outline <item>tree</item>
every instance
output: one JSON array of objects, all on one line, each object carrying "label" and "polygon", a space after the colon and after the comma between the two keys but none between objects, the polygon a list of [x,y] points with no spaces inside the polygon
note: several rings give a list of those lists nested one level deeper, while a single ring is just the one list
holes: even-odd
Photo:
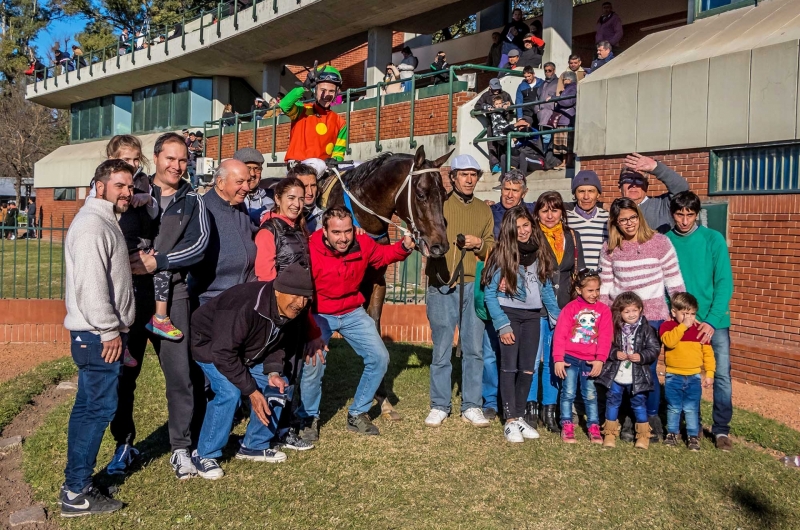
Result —
[{"label": "tree", "polygon": [[26,2],[22,0],[0,0],[0,14],[3,18],[0,22],[0,75],[3,81],[13,82],[16,77],[20,76],[28,64],[33,58],[33,51],[30,47],[30,43],[52,18],[52,10],[39,6],[36,0]]}]

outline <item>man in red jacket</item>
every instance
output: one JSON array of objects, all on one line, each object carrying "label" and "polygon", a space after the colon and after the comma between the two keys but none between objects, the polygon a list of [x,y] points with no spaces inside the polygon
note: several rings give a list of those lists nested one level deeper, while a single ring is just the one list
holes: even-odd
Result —
[{"label": "man in red jacket", "polygon": [[[380,245],[367,235],[355,235],[351,213],[346,208],[334,207],[325,211],[322,217],[322,228],[311,235],[309,245],[312,275],[316,294],[311,310],[322,333],[322,342],[327,343],[334,332],[339,332],[364,361],[364,370],[347,417],[347,430],[361,434],[378,435],[379,431],[367,414],[380,383],[387,370],[389,354],[372,319],[363,308],[365,300],[359,289],[368,267],[379,268],[407,259],[414,247],[414,241],[407,236],[393,245]],[[324,351],[328,348],[318,349],[316,357],[307,358],[302,370],[300,385],[301,403],[296,415],[303,421],[302,437],[307,440],[317,437],[316,420],[318,416],[321,397],[321,381],[325,366]]]}]

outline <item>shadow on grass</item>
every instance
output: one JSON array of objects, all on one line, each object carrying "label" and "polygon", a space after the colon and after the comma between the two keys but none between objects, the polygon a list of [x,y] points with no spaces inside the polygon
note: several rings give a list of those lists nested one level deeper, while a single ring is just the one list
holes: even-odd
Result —
[{"label": "shadow on grass", "polygon": [[787,523],[786,519],[787,515],[785,511],[774,505],[762,492],[737,484],[725,491],[730,497],[732,501],[736,503],[747,516],[755,520],[759,528],[775,528],[783,525]]},{"label": "shadow on grass", "polygon": [[169,437],[168,423],[165,422],[152,432],[144,439],[136,442],[135,446],[140,452],[139,457],[134,460],[130,467],[130,471],[125,475],[107,475],[105,467],[101,472],[97,474],[95,479],[98,485],[105,488],[118,487],[124,483],[127,477],[139,471],[154,461],[171,452]]}]

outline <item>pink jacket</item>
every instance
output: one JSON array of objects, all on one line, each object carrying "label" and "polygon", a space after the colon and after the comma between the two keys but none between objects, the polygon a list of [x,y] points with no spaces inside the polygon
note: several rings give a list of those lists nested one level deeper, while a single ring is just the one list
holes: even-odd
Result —
[{"label": "pink jacket", "polygon": [[601,302],[590,304],[580,296],[566,305],[559,315],[553,338],[553,357],[556,362],[563,362],[565,354],[587,361],[593,361],[597,360],[605,362],[609,354],[613,338],[613,329],[612,314],[608,306]]}]

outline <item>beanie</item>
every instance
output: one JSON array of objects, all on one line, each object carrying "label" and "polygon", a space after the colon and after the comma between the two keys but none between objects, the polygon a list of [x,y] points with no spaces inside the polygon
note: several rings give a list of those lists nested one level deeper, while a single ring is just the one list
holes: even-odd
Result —
[{"label": "beanie", "polygon": [[279,272],[273,284],[274,290],[282,293],[303,296],[307,298],[312,298],[314,291],[310,271],[297,261]]},{"label": "beanie", "polygon": [[572,178],[571,189],[572,193],[574,194],[577,188],[584,185],[588,185],[596,187],[599,193],[602,193],[602,190],[600,180],[596,172],[589,170],[581,170]]}]

